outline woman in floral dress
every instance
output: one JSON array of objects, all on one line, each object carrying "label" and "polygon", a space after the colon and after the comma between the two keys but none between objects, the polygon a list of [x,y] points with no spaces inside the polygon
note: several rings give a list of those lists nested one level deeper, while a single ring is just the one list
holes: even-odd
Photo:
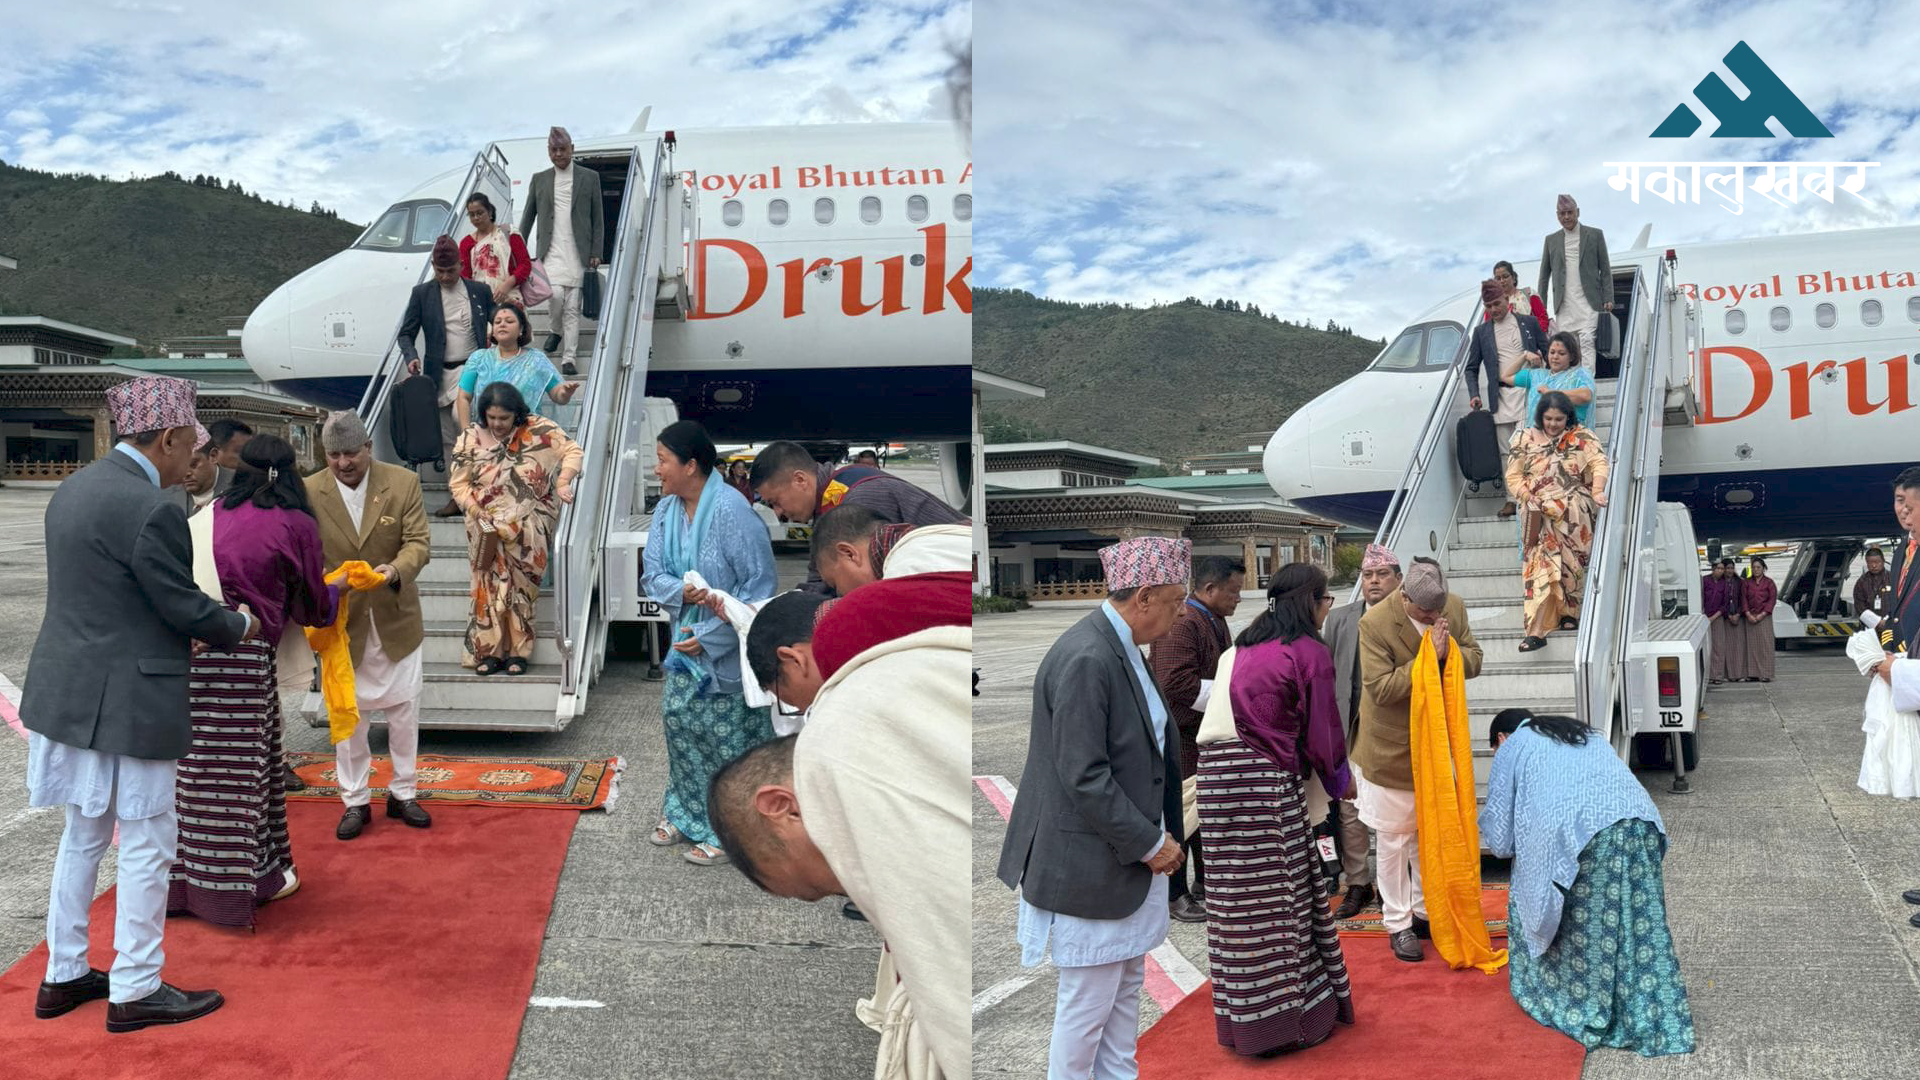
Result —
[{"label": "woman in floral dress", "polygon": [[547,570],[551,537],[563,503],[571,503],[583,451],[553,421],[530,414],[524,399],[510,383],[494,382],[482,389],[478,405],[483,422],[469,427],[457,440],[448,484],[452,497],[465,513],[472,575],[473,610],[463,648],[463,660],[482,676],[504,669],[511,676],[527,672],[535,640],[534,616],[538,590]]},{"label": "woman in floral dress", "polygon": [[460,262],[462,277],[483,283],[492,289],[494,304],[510,303],[523,304],[520,288],[532,271],[531,260],[522,238],[504,225],[496,224],[494,206],[485,194],[476,192],[468,200],[466,211],[475,231],[460,241]]},{"label": "woman in floral dress", "polygon": [[1575,407],[1562,392],[1550,391],[1542,396],[1534,415],[1534,425],[1514,433],[1505,479],[1508,492],[1520,507],[1524,559],[1526,636],[1518,648],[1524,653],[1540,649],[1553,629],[1576,629],[1598,507],[1605,507],[1608,461],[1596,435],[1575,421]]}]

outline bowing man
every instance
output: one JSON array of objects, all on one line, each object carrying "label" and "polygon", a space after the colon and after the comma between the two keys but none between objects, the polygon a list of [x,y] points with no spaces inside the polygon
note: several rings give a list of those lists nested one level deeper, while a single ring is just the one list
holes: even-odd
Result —
[{"label": "bowing man", "polygon": [[1029,751],[1019,797],[1014,804],[998,869],[1000,880],[1021,892],[1018,930],[1023,966],[1038,966],[1050,950],[1059,978],[1048,1070],[1050,1080],[1137,1075],[1136,1044],[1146,954],[1165,939],[1169,923],[1168,877],[1183,864],[1181,788],[1177,734],[1140,648],[1168,634],[1186,604],[1192,549],[1187,540],[1144,536],[1100,550],[1110,599],[1055,642],[1036,673]]},{"label": "bowing man", "polygon": [[[109,998],[105,1027],[112,1033],[193,1020],[223,1005],[219,991],[184,991],[162,982],[164,922],[170,869],[177,855],[176,765],[193,744],[188,690],[191,640],[229,649],[258,632],[260,623],[243,607],[230,611],[203,594],[193,581],[187,515],[163,489],[186,478],[193,454],[209,437],[196,421],[194,384],[171,377],[134,378],[107,391],[108,408],[120,440],[111,452],[64,480],[47,507],[45,519],[48,601],[19,712],[29,735],[28,783],[31,806],[65,808],[66,822],[54,867],[48,917],[49,966],[34,1007],[37,1018],[53,1019],[100,997]],[[101,861],[118,825],[120,839],[114,939],[117,955],[110,974],[88,967],[89,914]]]}]

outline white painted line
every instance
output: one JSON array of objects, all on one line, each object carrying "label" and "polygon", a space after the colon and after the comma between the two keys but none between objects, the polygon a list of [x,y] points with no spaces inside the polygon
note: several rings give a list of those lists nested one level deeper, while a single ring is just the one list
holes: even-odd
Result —
[{"label": "white painted line", "polygon": [[1149,954],[1160,966],[1169,979],[1178,989],[1182,999],[1207,981],[1207,977],[1194,967],[1169,940],[1153,950]]},{"label": "white painted line", "polygon": [[1024,974],[1010,978],[990,987],[973,998],[971,1012],[976,1015],[1004,1001],[1037,979],[1038,975]]},{"label": "white painted line", "polygon": [[537,996],[530,998],[529,1005],[536,1007],[559,1008],[605,1008],[605,1004],[599,1001],[591,1000],[579,1000],[560,997],[541,997]]}]

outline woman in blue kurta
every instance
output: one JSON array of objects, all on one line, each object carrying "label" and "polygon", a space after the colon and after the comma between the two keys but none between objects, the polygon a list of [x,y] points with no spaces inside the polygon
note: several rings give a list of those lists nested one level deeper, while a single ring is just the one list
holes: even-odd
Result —
[{"label": "woman in blue kurta", "polygon": [[1522,368],[1518,357],[1501,375],[1503,385],[1525,388],[1528,392],[1525,424],[1538,427],[1538,403],[1543,394],[1553,391],[1565,393],[1576,408],[1574,420],[1582,427],[1588,427],[1597,388],[1590,370],[1582,365],[1578,341],[1574,333],[1562,332],[1553,335],[1550,339],[1543,368]]},{"label": "woman in blue kurta", "polygon": [[1533,717],[1522,709],[1509,709],[1494,717],[1490,737],[1497,750],[1479,823],[1482,846],[1488,853],[1514,859],[1509,905],[1511,994],[1527,1014],[1586,1046],[1627,1048],[1648,1057],[1691,1052],[1695,1044],[1690,1008],[1666,919],[1661,861],[1666,847],[1663,823],[1649,796],[1608,743],[1572,717]]},{"label": "woman in blue kurta", "polygon": [[686,859],[705,866],[726,859],[709,822],[706,799],[710,780],[717,771],[750,748],[775,737],[766,710],[749,710],[742,692],[738,636],[726,619],[712,608],[709,593],[686,583],[686,573],[696,570],[708,586],[749,604],[770,598],[776,590],[776,573],[767,529],[748,504],[716,471],[716,449],[704,429],[693,421],[680,421],[664,429],[658,437],[656,471],[665,494],[654,510],[643,560],[646,593],[672,616],[674,645],[667,662],[663,708],[670,776],[661,819],[651,840],[662,847],[692,841]]}]

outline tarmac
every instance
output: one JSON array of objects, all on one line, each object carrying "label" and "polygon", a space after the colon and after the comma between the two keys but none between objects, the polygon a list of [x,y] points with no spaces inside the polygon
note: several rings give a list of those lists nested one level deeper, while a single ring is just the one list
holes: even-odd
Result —
[{"label": "tarmac", "polygon": [[[839,1080],[868,1074],[879,1040],[853,1016],[855,999],[871,995],[881,945],[869,925],[842,917],[840,900],[806,904],[764,895],[731,866],[699,867],[645,841],[657,819],[666,776],[659,684],[644,680],[645,663],[610,658],[587,715],[557,735],[422,732],[421,752],[480,756],[625,757],[627,766],[616,808],[581,814],[566,858],[511,1073],[512,1080],[654,1077],[731,1078],[771,1075]],[[52,862],[62,825],[58,810],[27,808],[25,742],[0,725],[0,966],[10,966],[43,940]],[[22,685],[46,601],[42,522],[50,491],[0,486],[0,675]],[[327,751],[327,733],[298,724],[288,729],[288,750]],[[805,575],[805,556],[779,556],[781,587],[796,586]],[[103,891],[115,881],[112,851],[99,879]],[[357,1024],[361,1037],[377,1037],[377,1021]],[[384,752],[384,728],[374,729],[374,752]],[[29,1018],[8,1017],[0,1026],[33,1023]],[[377,958],[378,941],[358,944]],[[30,1080],[10,1066],[4,1075]],[[422,840],[431,853],[431,829]]]},{"label": "tarmac", "polygon": [[[1689,1055],[1647,1060],[1618,1049],[1589,1053],[1582,1075],[1590,1080],[1676,1077],[1763,1080],[1920,1076],[1920,937],[1899,894],[1920,884],[1920,804],[1865,794],[1857,788],[1864,681],[1837,648],[1781,651],[1774,683],[1712,687],[1698,738],[1700,760],[1687,794],[1670,793],[1672,772],[1639,774],[1665,819],[1669,838],[1664,873],[1669,919],[1696,1023],[1696,1050]],[[1049,967],[1022,970],[1015,941],[1016,899],[994,874],[1005,829],[1000,813],[978,784],[974,796],[973,987],[974,1076],[979,1079],[1044,1076],[1057,979]],[[1033,673],[1055,639],[1095,605],[1078,603],[976,618],[975,655],[981,681],[974,709],[974,773],[1018,785],[1026,761]],[[1169,941],[1179,956],[1160,955],[1175,982],[1181,957],[1203,976],[1207,962],[1206,925],[1173,922]],[[1162,1016],[1151,995],[1143,999],[1142,1030]],[[1345,948],[1388,948],[1383,939],[1348,939]],[[1258,602],[1250,602],[1233,621],[1235,632],[1251,620]],[[1408,1076],[1418,1075],[1421,1047],[1408,1046]],[[1464,1032],[1451,1051],[1472,1054],[1472,1032]],[[1356,1001],[1364,1022],[1393,1022]],[[1274,1075],[1290,1074],[1284,1061],[1275,1060]]]}]

